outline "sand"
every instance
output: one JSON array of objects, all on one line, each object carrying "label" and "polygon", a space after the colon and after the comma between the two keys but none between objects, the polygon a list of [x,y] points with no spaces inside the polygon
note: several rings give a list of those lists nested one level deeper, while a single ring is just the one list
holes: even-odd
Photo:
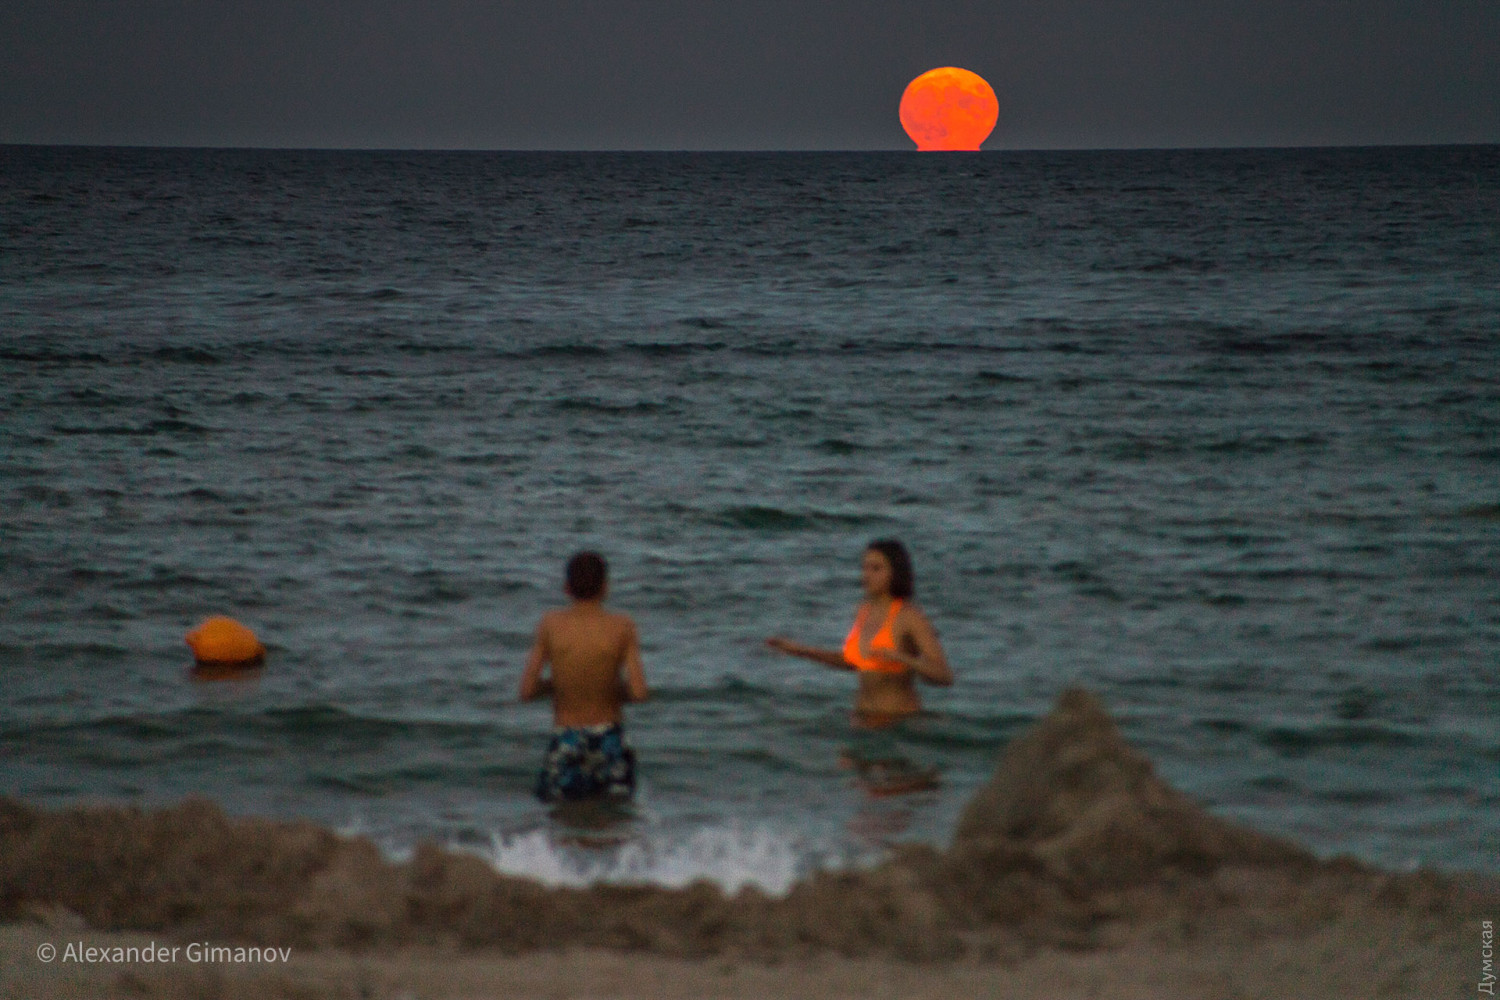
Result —
[{"label": "sand", "polygon": [[[408,863],[392,863],[364,839],[339,837],[312,824],[229,818],[212,803],[194,799],[158,812],[106,805],[47,812],[0,800],[0,996],[335,997],[805,996],[1422,997],[1473,995],[1481,978],[1481,921],[1500,918],[1500,885],[1478,876],[1429,872],[1393,874],[1347,859],[1319,860],[1297,845],[1219,820],[1158,778],[1150,762],[1126,743],[1097,699],[1077,689],[1065,692],[1051,714],[1003,750],[993,777],[968,805],[947,851],[911,844],[871,871],[815,875],[779,898],[749,888],[729,897],[715,886],[555,889],[497,873],[478,858],[421,845]],[[123,948],[151,941],[184,949],[194,943],[291,949],[286,963],[166,962],[42,963],[34,952],[43,942]]]}]

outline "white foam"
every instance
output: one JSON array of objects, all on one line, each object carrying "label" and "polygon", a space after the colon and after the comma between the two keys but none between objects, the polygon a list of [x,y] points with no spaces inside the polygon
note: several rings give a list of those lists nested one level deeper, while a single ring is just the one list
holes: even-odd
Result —
[{"label": "white foam", "polygon": [[773,895],[782,895],[813,868],[842,868],[847,859],[767,827],[728,826],[702,827],[673,835],[657,831],[604,847],[581,847],[559,840],[547,830],[495,835],[488,859],[499,872],[529,878],[550,886],[582,887],[593,884],[650,884],[677,889],[705,879],[732,893],[749,885]]}]

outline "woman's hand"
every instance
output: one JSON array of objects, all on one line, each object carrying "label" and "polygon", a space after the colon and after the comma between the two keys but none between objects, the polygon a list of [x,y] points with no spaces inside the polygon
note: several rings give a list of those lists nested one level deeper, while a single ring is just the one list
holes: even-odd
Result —
[{"label": "woman's hand", "polygon": [[907,648],[894,657],[911,669],[925,682],[939,686],[950,686],[954,681],[944,652],[935,630],[924,614],[914,606],[909,605],[902,610],[906,620],[906,628],[900,643]]}]

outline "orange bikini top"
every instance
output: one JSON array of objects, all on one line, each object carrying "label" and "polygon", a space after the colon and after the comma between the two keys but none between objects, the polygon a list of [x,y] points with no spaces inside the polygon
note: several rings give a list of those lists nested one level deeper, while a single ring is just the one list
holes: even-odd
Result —
[{"label": "orange bikini top", "polygon": [[[903,673],[910,669],[907,665],[898,661],[873,655],[868,657],[861,655],[859,638],[866,619],[866,607],[862,606],[843,645],[842,656],[860,672]],[[898,599],[892,601],[886,617],[879,629],[869,640],[868,647],[872,653],[883,649],[895,652],[896,646],[893,630],[894,619],[904,603]]]}]

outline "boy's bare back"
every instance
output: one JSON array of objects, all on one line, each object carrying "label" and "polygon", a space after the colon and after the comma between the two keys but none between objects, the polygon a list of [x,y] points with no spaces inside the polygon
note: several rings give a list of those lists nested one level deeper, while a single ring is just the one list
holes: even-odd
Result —
[{"label": "boy's bare back", "polygon": [[[547,612],[542,619],[521,680],[521,698],[529,700],[552,695],[554,704],[554,723],[559,726],[590,726],[621,722],[624,701],[643,701],[648,696],[635,625],[629,617],[606,610],[598,600],[575,600],[567,607]],[[541,679],[544,664],[551,663],[551,681]]]}]

